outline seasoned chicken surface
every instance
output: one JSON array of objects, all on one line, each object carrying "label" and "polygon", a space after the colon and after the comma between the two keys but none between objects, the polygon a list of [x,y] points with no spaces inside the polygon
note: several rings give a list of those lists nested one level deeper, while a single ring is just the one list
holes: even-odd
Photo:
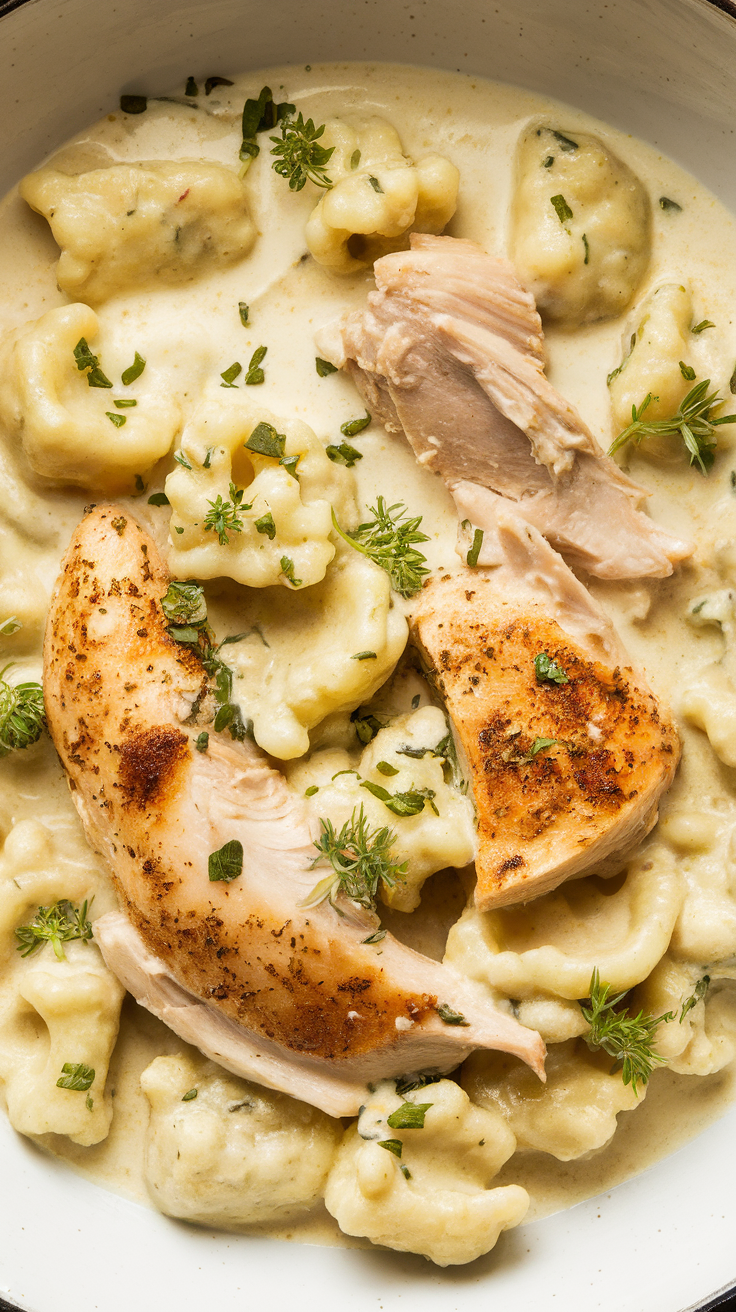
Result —
[{"label": "seasoned chicken surface", "polygon": [[[633,669],[608,619],[557,554],[503,499],[487,492],[486,530],[478,567],[427,581],[412,619],[413,632],[431,678],[446,705],[468,763],[478,817],[478,837],[476,905],[484,910],[538,897],[569,878],[589,872],[613,873],[628,851],[639,843],[656,822],[658,799],[672,781],[680,754],[676,730],[641,675]],[[460,515],[467,507],[458,493]]]},{"label": "seasoned chicken surface", "polygon": [[[339,913],[327,901],[305,910],[301,905],[325,871],[310,869],[315,850],[301,801],[255,745],[235,742],[211,729],[205,751],[194,745],[204,726],[207,680],[197,654],[170,638],[160,602],[169,582],[151,539],[120,508],[107,506],[89,512],[73,537],[50,610],[45,647],[44,687],[48,723],[90,843],[108,859],[122,909],[95,922],[95,934],[108,963],[135,996],[190,1042],[229,1069],[339,1115],[357,1112],[369,1080],[429,1068],[452,1069],[475,1047],[496,1047],[519,1055],[543,1075],[544,1046],[539,1036],[494,1007],[480,987],[386,935],[377,945],[364,942],[378,926],[375,916],[344,900]],[[209,856],[234,840],[243,846],[242,872],[213,879]],[[469,1023],[444,1023],[436,1009],[444,1003]]]},{"label": "seasoned chicken surface", "polygon": [[374,266],[377,290],[369,294],[366,310],[352,312],[318,333],[318,348],[323,356],[351,373],[370,411],[391,431],[404,433],[421,463],[439,472],[451,488],[464,480],[514,500],[518,509],[573,565],[601,578],[664,577],[693,550],[640,512],[646,494],[605,455],[577,412],[551,385],[544,375],[542,329],[532,296],[521,287],[509,262],[487,255],[479,246],[464,239],[411,235],[411,250],[382,257]]}]

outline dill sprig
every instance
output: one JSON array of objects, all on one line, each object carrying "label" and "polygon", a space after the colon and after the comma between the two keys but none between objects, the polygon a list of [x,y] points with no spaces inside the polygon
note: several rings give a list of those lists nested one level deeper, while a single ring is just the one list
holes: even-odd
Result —
[{"label": "dill sprig", "polygon": [[205,531],[215,531],[218,537],[219,544],[223,546],[229,545],[229,533],[241,533],[243,529],[243,521],[240,516],[240,509],[251,509],[242,505],[244,491],[235,487],[234,483],[230,481],[230,500],[224,500],[219,493],[215,501],[208,500],[209,509],[205,516],[203,527]]},{"label": "dill sprig", "polygon": [[17,949],[24,958],[33,955],[46,942],[50,942],[58,960],[65,960],[62,944],[74,940],[89,941],[92,937],[92,926],[87,917],[88,903],[86,899],[80,909],[67,899],[61,899],[49,907],[40,906],[34,918],[29,924],[17,927],[14,932],[18,940]]},{"label": "dill sprig", "polygon": [[334,147],[326,148],[318,144],[325,130],[324,124],[317,128],[311,118],[305,122],[301,111],[295,118],[288,116],[280,123],[281,137],[274,136],[270,138],[275,145],[270,154],[280,157],[272,166],[275,172],[288,179],[290,190],[300,191],[309,179],[320,188],[329,189],[334,185],[326,172],[325,167],[334,152]]},{"label": "dill sprig", "polygon": [[614,1010],[626,995],[626,991],[610,997],[611,985],[601,982],[597,967],[591,976],[589,1006],[580,1003],[582,1013],[591,1028],[583,1037],[590,1050],[601,1049],[616,1059],[611,1073],[621,1070],[623,1083],[631,1086],[635,1095],[639,1084],[646,1085],[655,1066],[666,1060],[652,1048],[657,1031],[661,1025],[675,1018],[675,1013],[667,1012],[657,1017],[646,1015],[641,1011],[634,1017],[627,1011]]},{"label": "dill sprig", "polygon": [[428,574],[425,556],[416,549],[416,543],[429,541],[428,536],[419,531],[422,516],[410,517],[405,514],[406,506],[401,502],[387,507],[384,497],[379,496],[375,507],[369,508],[372,519],[347,532],[341,528],[333,510],[332,517],[334,527],[344,540],[388,573],[394,590],[407,599],[422,588],[422,578]]},{"label": "dill sprig", "polygon": [[680,437],[690,455],[690,464],[696,464],[705,476],[713,465],[716,445],[715,427],[736,422],[736,415],[732,414],[717,418],[712,418],[712,412],[725,403],[716,390],[709,393],[710,379],[705,379],[696,384],[686,395],[676,413],[671,418],[662,420],[647,420],[643,417],[650,404],[658,399],[649,392],[639,407],[632,406],[632,423],[618,435],[610,446],[608,454],[612,455],[629,441],[637,445],[644,439],[650,437]]},{"label": "dill sprig", "polygon": [[380,882],[389,888],[404,879],[408,863],[397,864],[393,857],[392,849],[396,841],[396,833],[387,826],[370,830],[362,804],[343,825],[337,834],[330,819],[320,818],[321,834],[314,844],[319,853],[312,863],[312,868],[327,860],[334,872],[318,883],[301,905],[305,907],[315,906],[327,899],[335,906],[335,899],[341,892],[352,901],[368,910],[375,911],[375,900]]},{"label": "dill sprig", "polygon": [[41,735],[45,722],[45,717],[42,686],[38,683],[31,681],[13,685],[6,681],[4,676],[14,662],[10,662],[0,673],[0,757],[4,757],[14,750],[25,749],[37,741]]}]

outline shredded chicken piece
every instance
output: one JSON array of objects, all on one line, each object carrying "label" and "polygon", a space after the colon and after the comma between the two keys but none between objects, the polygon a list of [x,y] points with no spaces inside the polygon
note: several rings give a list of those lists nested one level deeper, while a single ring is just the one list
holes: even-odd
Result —
[{"label": "shredded chicken piece", "polygon": [[520,285],[509,262],[490,256],[470,240],[412,235],[410,251],[385,256],[374,264],[377,291],[369,293],[367,306],[322,329],[317,338],[320,355],[350,372],[370,411],[392,432],[404,433],[420,463],[439,472],[450,487],[468,481],[515,501],[519,513],[542,533],[573,565],[601,578],[666,577],[692,550],[691,545],[674,537],[640,511],[648,493],[630,480],[604,452],[573,406],[554,389],[544,375],[542,327],[531,295]]}]

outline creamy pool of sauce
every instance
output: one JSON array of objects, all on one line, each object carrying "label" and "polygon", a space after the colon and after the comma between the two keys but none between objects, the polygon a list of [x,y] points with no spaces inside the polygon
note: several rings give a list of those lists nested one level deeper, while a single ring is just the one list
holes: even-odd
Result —
[{"label": "creamy pool of sauce", "polygon": [[[195,109],[169,100],[151,100],[145,115],[111,114],[62,147],[53,162],[70,174],[120,161],[189,158],[236,164],[242,103],[265,83],[320,124],[329,114],[378,114],[396,126],[406,152],[416,158],[432,150],[449,157],[460,168],[460,200],[447,232],[477,241],[492,253],[504,254],[516,139],[530,116],[542,114],[565,130],[597,131],[644,181],[654,201],[653,256],[637,302],[662,281],[689,281],[697,315],[718,325],[694,344],[699,374],[727,385],[736,355],[736,247],[733,217],[695,179],[647,145],[533,93],[456,74],[389,65],[334,64],[261,70],[215,91]],[[343,309],[360,306],[373,282],[369,273],[343,278],[328,275],[305,255],[304,223],[316,199],[313,192],[290,193],[264,149],[246,176],[251,211],[260,235],[250,255],[238,265],[182,286],[117,295],[99,309],[101,332],[93,347],[104,355],[105,337],[120,332],[143,356],[155,342],[184,377],[195,356],[201,373],[215,375],[267,343],[266,379],[257,397],[268,411],[306,421],[321,437],[338,442],[340,424],[364,411],[351,381],[341,374],[324,381],[315,373],[314,331]],[[717,465],[707,479],[683,463],[664,470],[632,452],[628,472],[650,491],[653,518],[697,543],[695,556],[666,581],[592,582],[591,590],[612,617],[633,659],[645,668],[654,690],[676,710],[684,672],[718,659],[723,646],[717,628],[696,630],[685,620],[688,600],[719,583],[711,561],[714,539],[725,536],[734,509],[728,427],[720,429]],[[610,1188],[685,1142],[721,1114],[734,1095],[732,1070],[704,1078],[655,1071],[647,1099],[635,1112],[622,1113],[613,1143],[584,1160],[561,1163],[541,1153],[515,1154],[497,1181],[521,1183],[531,1192],[531,1220]],[[4,490],[0,545],[0,614],[19,612],[25,627],[12,639],[0,639],[2,663],[13,658],[28,678],[40,678],[43,609],[71,532],[91,496],[80,491],[51,489],[32,476],[5,439],[0,445]],[[110,1072],[115,1112],[109,1138],[88,1149],[59,1136],[44,1136],[43,1145],[100,1184],[147,1202],[142,1167],[148,1104],[139,1087],[139,1074],[157,1055],[184,1051],[181,1041],[128,999]],[[359,440],[364,459],[354,468],[361,500],[370,505],[379,492],[423,515],[431,567],[453,565],[457,519],[442,481],[420,467],[406,445],[374,424]],[[56,247],[45,222],[12,192],[0,203],[0,335],[67,301],[55,284]],[[607,447],[611,437],[606,375],[620,360],[626,317],[571,332],[552,328],[546,332],[549,377]],[[0,760],[0,825],[4,834],[24,817],[68,824],[74,812],[49,742],[30,753]],[[662,804],[662,815],[693,804],[736,822],[734,774],[719,763],[704,734],[681,723],[685,754],[677,779]],[[440,958],[447,931],[462,909],[464,897],[458,875],[449,872],[428,882],[420,909],[408,917],[385,911],[382,922],[412,946]],[[351,1243],[322,1210],[294,1225],[264,1232],[303,1241]],[[226,592],[212,610],[221,632],[239,629],[247,604]],[[123,503],[163,544],[168,516],[147,505],[147,495]],[[683,210],[674,216],[657,205],[660,194],[676,198]],[[250,322],[243,328],[235,311],[239,300],[250,304]]]}]

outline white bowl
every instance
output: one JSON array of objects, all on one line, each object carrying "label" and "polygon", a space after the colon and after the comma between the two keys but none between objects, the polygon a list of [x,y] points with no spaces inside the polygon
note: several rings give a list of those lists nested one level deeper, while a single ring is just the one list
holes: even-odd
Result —
[{"label": "white bowl", "polygon": [[[512,82],[561,99],[654,144],[687,168],[736,211],[734,112],[736,108],[736,6],[725,0],[609,0],[403,0],[283,0],[267,6],[254,0],[103,0],[12,0],[0,5],[0,121],[4,126],[0,192],[72,134],[116,106],[121,91],[155,92],[208,65],[224,72],[273,64],[365,59],[431,65]],[[190,1228],[99,1189],[43,1155],[1,1120],[0,1293],[31,1312],[154,1311],[209,1306],[225,1312],[257,1304],[306,1312],[338,1305],[349,1311],[485,1312],[488,1307],[556,1312],[676,1312],[704,1304],[736,1279],[736,1107],[730,1114],[667,1160],[610,1193],[505,1236],[494,1252],[467,1268],[439,1270],[418,1257],[382,1252],[301,1247]]]}]

